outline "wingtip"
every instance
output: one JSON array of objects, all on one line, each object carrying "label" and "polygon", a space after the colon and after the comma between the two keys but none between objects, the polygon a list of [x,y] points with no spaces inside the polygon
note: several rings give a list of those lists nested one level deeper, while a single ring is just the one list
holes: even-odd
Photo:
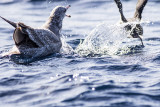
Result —
[{"label": "wingtip", "polygon": [[17,26],[17,24],[4,18],[5,17],[0,16],[0,18],[1,18],[5,21],[9,23],[11,25],[16,28]]}]

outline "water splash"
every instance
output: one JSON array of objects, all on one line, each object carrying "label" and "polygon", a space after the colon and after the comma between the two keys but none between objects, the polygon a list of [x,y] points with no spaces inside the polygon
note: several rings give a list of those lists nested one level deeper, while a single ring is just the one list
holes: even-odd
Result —
[{"label": "water splash", "polygon": [[67,43],[66,44],[66,39],[64,35],[62,35],[61,39],[62,43],[62,47],[60,51],[61,54],[73,54],[74,52],[73,48]]},{"label": "water splash", "polygon": [[[77,53],[81,56],[91,56],[89,55],[93,56],[97,55],[97,54],[102,56],[105,55],[120,55],[129,53],[130,51],[134,51],[134,47],[137,48],[137,45],[134,45],[132,42],[131,44],[132,39],[128,39],[127,36],[128,36],[130,32],[126,32],[124,29],[124,26],[129,23],[119,25],[121,24],[112,25],[108,26],[107,24],[103,23],[99,25],[94,29],[91,32],[85,39],[84,41],[80,43],[78,47],[76,49],[76,53]],[[135,43],[135,41],[133,42]]]}]

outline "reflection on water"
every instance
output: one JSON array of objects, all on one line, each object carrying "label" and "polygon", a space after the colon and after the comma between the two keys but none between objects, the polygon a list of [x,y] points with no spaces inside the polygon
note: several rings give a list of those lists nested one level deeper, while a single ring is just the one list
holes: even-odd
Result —
[{"label": "reflection on water", "polygon": [[[51,55],[26,65],[17,64],[10,60],[10,58],[0,58],[0,105],[8,107],[22,106],[23,107],[70,107],[99,107],[103,106],[108,107],[160,107],[160,76],[159,68],[160,60],[160,56],[159,52],[160,40],[159,36],[160,30],[160,20],[159,7],[160,0],[154,0],[150,1],[145,8],[143,15],[142,25],[144,28],[144,38],[143,38],[145,47],[143,48],[139,45],[140,41],[136,39],[126,38],[125,33],[117,24],[119,17],[118,9],[112,0],[21,0],[23,1],[15,0],[0,0],[0,15],[16,22],[23,22],[29,26],[38,27],[42,25],[48,17],[52,9],[57,5],[64,5],[72,4],[71,9],[66,13],[71,14],[72,18],[64,18],[62,33],[64,36],[64,42],[67,42],[78,54],[59,54]],[[13,46],[12,34],[14,30],[12,27],[0,19],[0,53],[7,51]],[[124,5],[124,14],[128,17],[132,17],[136,4],[136,0],[122,0]],[[28,59],[29,61],[33,59]]]}]

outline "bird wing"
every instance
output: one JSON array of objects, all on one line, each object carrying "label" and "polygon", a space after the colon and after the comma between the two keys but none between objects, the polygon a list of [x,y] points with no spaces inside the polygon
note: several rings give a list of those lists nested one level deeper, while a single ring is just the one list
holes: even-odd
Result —
[{"label": "bird wing", "polygon": [[25,48],[25,46],[19,47],[20,52],[25,54],[33,56],[33,55],[36,56],[44,56],[52,53],[56,53],[59,52],[62,45],[60,38],[57,36],[52,32],[46,29],[34,29],[30,27],[29,27],[26,29],[24,30],[28,33],[27,34],[31,40],[39,46],[38,48]]},{"label": "bird wing", "polygon": [[123,22],[127,22],[127,20],[124,15],[123,12],[123,8],[122,4],[120,0],[114,0],[119,10],[119,11],[121,18],[122,23]]},{"label": "bird wing", "polygon": [[134,18],[136,18],[140,20],[141,20],[142,16],[142,13],[144,8],[148,1],[149,0],[138,0],[136,7],[136,12],[135,10]]}]

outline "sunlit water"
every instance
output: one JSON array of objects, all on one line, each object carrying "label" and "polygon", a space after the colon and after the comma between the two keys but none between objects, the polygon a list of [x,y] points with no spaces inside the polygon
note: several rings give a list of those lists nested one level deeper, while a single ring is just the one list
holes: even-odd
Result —
[{"label": "sunlit water", "polygon": [[[57,5],[66,5],[71,4],[72,6],[67,14],[71,14],[72,18],[64,18],[62,33],[64,36],[64,42],[67,42],[74,50],[74,54],[57,54],[49,56],[26,65],[21,64],[17,64],[9,58],[0,58],[0,106],[7,107],[160,107],[160,72],[159,68],[160,62],[160,52],[159,48],[160,44],[160,17],[159,10],[160,0],[150,0],[144,10],[142,23],[144,30],[144,35],[143,39],[145,47],[141,47],[140,42],[138,39],[127,38],[120,25],[116,24],[119,20],[119,15],[118,10],[113,0],[44,0],[22,0],[21,2],[17,0],[0,0],[0,15],[16,22],[22,22],[31,26],[38,27],[42,25],[48,17],[52,9]],[[0,18],[0,49],[1,53],[8,51],[14,44],[12,37],[14,29]],[[124,12],[127,17],[132,17],[134,12],[136,0],[124,0],[123,2]],[[64,53],[68,50],[64,47]]]}]

